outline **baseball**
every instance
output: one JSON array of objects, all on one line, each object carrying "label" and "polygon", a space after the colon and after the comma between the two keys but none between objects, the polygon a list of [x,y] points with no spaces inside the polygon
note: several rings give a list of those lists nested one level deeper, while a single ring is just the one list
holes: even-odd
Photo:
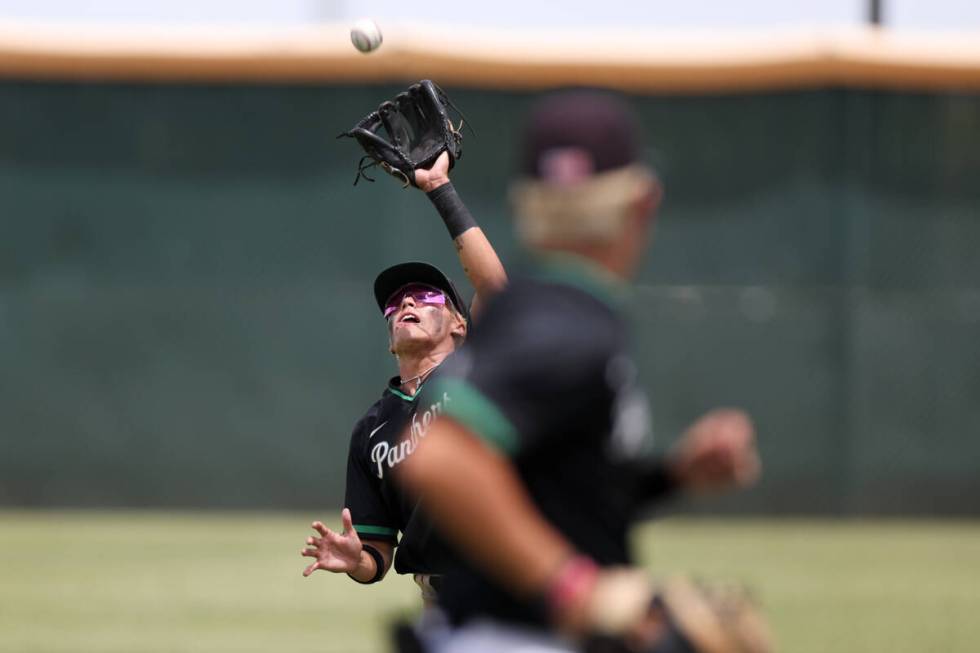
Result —
[{"label": "baseball", "polygon": [[382,42],[382,34],[378,26],[373,20],[367,19],[362,19],[355,22],[352,27],[350,33],[352,43],[361,53],[368,53],[378,48]]}]

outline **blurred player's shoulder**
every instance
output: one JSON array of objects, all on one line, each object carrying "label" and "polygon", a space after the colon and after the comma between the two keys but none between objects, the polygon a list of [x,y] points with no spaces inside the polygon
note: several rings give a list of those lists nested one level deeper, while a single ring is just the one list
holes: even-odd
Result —
[{"label": "blurred player's shoulder", "polygon": [[566,373],[569,365],[589,370],[619,349],[623,338],[622,324],[618,318],[613,291],[557,275],[540,273],[531,269],[528,274],[515,275],[506,289],[489,302],[474,326],[467,347],[480,350],[480,365],[488,364],[488,357],[506,360],[508,366],[522,368],[526,365],[539,368],[546,363],[559,373]]},{"label": "blurred player's shoulder", "polygon": [[618,320],[618,313],[626,306],[627,285],[574,257],[558,257],[536,262],[515,274],[505,291],[501,293],[488,304],[490,319],[503,319],[523,314],[533,320],[564,319],[586,320],[598,328],[613,326]]}]

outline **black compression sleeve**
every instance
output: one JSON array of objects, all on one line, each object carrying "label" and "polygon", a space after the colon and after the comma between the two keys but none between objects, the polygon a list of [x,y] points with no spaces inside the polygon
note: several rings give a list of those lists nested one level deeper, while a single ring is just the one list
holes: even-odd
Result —
[{"label": "black compression sleeve", "polygon": [[460,235],[472,227],[476,227],[477,223],[457,193],[452,183],[448,182],[427,193],[427,195],[436,208],[444,222],[452,239],[456,239]]},{"label": "black compression sleeve", "polygon": [[369,581],[361,581],[348,573],[348,576],[353,580],[361,584],[372,584],[378,582],[384,576],[385,570],[384,559],[380,552],[372,546],[366,544],[361,548],[372,557],[376,565],[376,573]]}]

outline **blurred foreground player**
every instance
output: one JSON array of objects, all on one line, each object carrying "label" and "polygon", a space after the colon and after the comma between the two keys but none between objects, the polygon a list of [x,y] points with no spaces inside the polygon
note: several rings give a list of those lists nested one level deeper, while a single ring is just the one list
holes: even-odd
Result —
[{"label": "blurred foreground player", "polygon": [[419,447],[400,469],[398,478],[421,497],[422,504],[468,562],[447,576],[439,598],[457,629],[437,646],[440,652],[578,651],[582,650],[723,653],[768,651],[766,632],[752,606],[730,595],[720,598],[682,580],[656,588],[632,563],[627,534],[643,504],[660,497],[687,472],[691,488],[749,484],[759,473],[751,421],[739,410],[715,410],[692,425],[667,463],[652,458],[647,402],[635,383],[636,370],[627,350],[627,335],[621,312],[628,297],[625,287],[646,247],[662,189],[651,170],[638,161],[638,126],[626,106],[611,96],[586,91],[555,95],[541,102],[532,114],[525,137],[523,176],[513,189],[518,234],[540,259],[537,269],[492,299],[466,346],[442,367],[425,392],[453,398]]}]

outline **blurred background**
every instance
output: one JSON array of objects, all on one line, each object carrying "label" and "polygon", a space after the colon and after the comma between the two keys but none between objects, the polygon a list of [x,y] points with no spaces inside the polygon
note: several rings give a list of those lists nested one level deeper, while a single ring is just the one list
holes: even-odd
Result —
[{"label": "blurred background", "polygon": [[[980,4],[969,0],[890,0],[543,3],[260,1],[0,2],[0,651],[382,650],[388,617],[417,608],[411,583],[397,578],[367,589],[339,577],[302,579],[299,552],[312,518],[333,519],[342,506],[349,429],[396,372],[369,287],[379,269],[406,259],[428,259],[462,279],[453,249],[425,197],[386,178],[352,187],[360,150],[334,138],[383,100],[424,76],[441,83],[474,127],[453,180],[507,264],[520,260],[505,203],[521,116],[540,92],[565,83],[609,87],[626,94],[638,110],[668,194],[633,303],[637,345],[662,447],[703,410],[721,404],[743,406],[755,416],[766,475],[756,488],[736,496],[681,502],[637,538],[651,569],[736,576],[760,588],[786,651],[975,651],[980,638],[980,377]],[[380,51],[362,56],[348,42],[347,25],[363,15],[377,19],[386,37]]]}]

